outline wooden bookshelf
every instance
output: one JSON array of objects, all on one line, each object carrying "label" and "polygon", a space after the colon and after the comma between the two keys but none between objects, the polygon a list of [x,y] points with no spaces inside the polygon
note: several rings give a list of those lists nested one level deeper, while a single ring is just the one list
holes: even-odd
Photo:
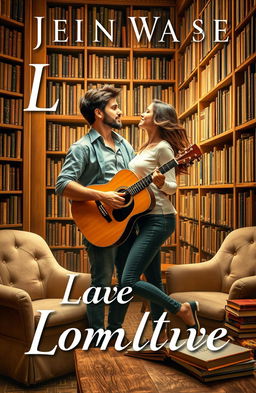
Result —
[{"label": "wooden bookshelf", "polygon": [[[0,95],[2,110],[0,125],[0,176],[1,180],[0,191],[0,204],[1,208],[0,221],[0,228],[8,228],[30,230],[30,178],[29,174],[30,148],[29,126],[27,116],[23,114],[23,109],[25,97],[29,94],[24,87],[24,80],[23,76],[26,63],[26,50],[24,47],[27,30],[26,23],[29,19],[30,0],[27,3],[28,7],[24,7],[24,2],[21,0],[15,7],[12,1],[3,0],[0,17],[2,42],[0,57],[2,80],[1,78]],[[18,111],[12,104],[16,105],[20,99]]]},{"label": "wooden bookshelf", "polygon": [[[188,34],[180,44],[177,56],[182,57],[188,45],[198,45],[197,50],[196,66],[185,80],[178,80],[178,91],[187,87],[196,74],[198,79],[198,100],[182,111],[178,108],[180,121],[187,121],[193,129],[195,125],[189,116],[196,113],[198,117],[197,130],[197,142],[204,153],[208,154],[215,149],[220,150],[226,145],[233,149],[228,170],[232,172],[233,178],[231,182],[219,184],[202,184],[198,181],[189,186],[181,185],[177,192],[177,206],[180,213],[181,202],[186,195],[193,190],[198,196],[199,217],[186,217],[179,215],[179,224],[177,230],[177,263],[187,263],[187,258],[192,262],[198,262],[211,258],[218,248],[223,239],[230,230],[247,225],[256,225],[255,214],[250,212],[256,202],[256,176],[255,172],[256,158],[255,146],[256,142],[255,135],[256,113],[249,105],[245,109],[250,111],[246,120],[243,124],[237,121],[239,108],[237,93],[238,86],[243,82],[249,67],[255,67],[256,60],[255,55],[255,45],[252,53],[253,44],[251,43],[241,64],[236,63],[238,50],[243,58],[243,51],[239,42],[239,35],[246,28],[247,41],[253,40],[248,31],[256,14],[255,6],[247,12],[243,19],[236,25],[236,10],[244,10],[245,2],[237,2],[230,2],[232,8],[228,10],[230,22],[226,33],[223,38],[229,37],[231,48],[229,55],[230,68],[229,73],[220,80],[208,91],[202,95],[201,90],[205,85],[206,81],[202,77],[202,73],[208,65],[214,62],[216,57],[227,43],[217,43],[209,48],[202,58],[201,44],[191,43],[192,31]],[[203,133],[203,123],[200,121],[206,108],[213,102],[218,94],[228,88],[230,89],[230,127],[222,129],[218,134],[202,139]],[[217,213],[216,209],[220,209],[220,214],[226,215],[222,205],[210,206],[213,218],[209,220],[203,220],[203,205],[205,200],[213,197],[213,201],[219,198],[225,199],[229,206],[229,222],[233,225],[222,225],[214,223],[214,217]],[[197,18],[202,18],[206,11],[210,12],[213,1],[189,0],[183,0],[178,8],[178,25],[181,25],[182,18],[193,3],[197,13]],[[182,220],[187,220],[189,226],[189,221],[197,223],[197,244],[188,241],[184,250],[182,244],[186,243],[182,237],[181,224]],[[241,164],[243,168],[239,169],[238,161],[249,151],[252,158],[252,163],[245,167],[246,158]],[[245,182],[238,182],[238,176],[246,176],[250,180]],[[243,216],[250,205],[247,215],[252,219],[243,220]],[[217,236],[215,247],[208,245]],[[198,178],[200,181],[200,170],[201,162],[198,168]],[[250,166],[254,167],[251,174]],[[213,72],[210,78],[217,74]],[[246,95],[242,97],[246,102]],[[217,132],[214,126],[213,132]],[[255,69],[251,68],[253,73]]]}]

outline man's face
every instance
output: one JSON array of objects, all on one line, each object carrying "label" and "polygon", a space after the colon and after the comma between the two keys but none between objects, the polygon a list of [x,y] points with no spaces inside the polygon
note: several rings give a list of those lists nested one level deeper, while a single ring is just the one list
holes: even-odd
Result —
[{"label": "man's face", "polygon": [[122,113],[118,106],[118,104],[116,100],[116,98],[111,98],[113,99],[110,99],[105,108],[103,112],[104,114],[103,123],[111,127],[111,128],[120,129],[122,128],[122,123],[120,118],[121,118]]}]

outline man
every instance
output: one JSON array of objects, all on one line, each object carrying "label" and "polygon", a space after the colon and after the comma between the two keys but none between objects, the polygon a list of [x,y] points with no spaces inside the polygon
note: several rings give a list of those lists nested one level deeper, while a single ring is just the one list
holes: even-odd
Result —
[{"label": "man", "polygon": [[[63,167],[58,177],[56,185],[56,192],[72,200],[80,201],[93,200],[99,200],[114,208],[120,208],[124,203],[124,194],[115,192],[106,192],[98,191],[85,187],[94,184],[102,184],[108,182],[120,170],[128,167],[128,163],[134,156],[133,148],[127,141],[111,129],[120,129],[122,125],[120,118],[122,113],[116,100],[119,90],[110,85],[104,85],[101,89],[90,89],[80,101],[80,110],[84,118],[91,126],[89,133],[73,144],[68,151]],[[117,247],[100,248],[93,245],[84,238],[84,243],[87,249],[91,266],[92,286],[104,288],[110,286],[115,262]],[[104,304],[101,302],[97,304],[88,304],[87,308],[89,327],[95,330],[104,329]],[[111,303],[108,319],[108,329],[112,332],[121,327],[122,316],[125,312],[126,306]]]}]

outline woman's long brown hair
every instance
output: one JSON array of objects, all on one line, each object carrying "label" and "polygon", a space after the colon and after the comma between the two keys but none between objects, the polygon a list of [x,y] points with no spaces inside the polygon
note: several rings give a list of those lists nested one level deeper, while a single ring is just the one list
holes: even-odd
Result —
[{"label": "woman's long brown hair", "polygon": [[[178,153],[178,152],[183,150],[189,146],[189,141],[187,136],[186,129],[179,124],[177,114],[173,106],[159,100],[155,99],[151,102],[153,102],[153,118],[154,124],[159,127],[160,135],[161,139],[165,140],[170,144],[174,151],[175,157]],[[187,173],[187,168],[182,166],[175,166],[176,174],[183,173]],[[148,145],[148,141],[141,146],[140,151],[144,149]]]}]

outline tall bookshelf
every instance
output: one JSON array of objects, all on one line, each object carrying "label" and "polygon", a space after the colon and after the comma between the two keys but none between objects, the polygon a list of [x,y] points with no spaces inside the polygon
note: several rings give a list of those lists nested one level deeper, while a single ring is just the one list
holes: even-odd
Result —
[{"label": "tall bookshelf", "polygon": [[[42,40],[45,44],[35,51],[30,51],[30,63],[51,64],[43,73],[38,101],[38,107],[51,107],[59,95],[61,103],[56,112],[33,112],[31,121],[32,145],[31,165],[32,177],[35,187],[31,187],[31,229],[45,238],[59,261],[65,266],[73,270],[88,270],[88,265],[81,235],[77,230],[70,214],[69,204],[64,198],[54,195],[54,185],[69,146],[83,134],[89,131],[77,107],[78,99],[87,88],[99,86],[110,82],[121,89],[120,106],[123,111],[122,121],[124,126],[120,133],[129,140],[136,150],[145,138],[145,133],[138,133],[139,116],[154,96],[175,104],[176,94],[176,50],[167,37],[165,44],[158,44],[159,36],[148,45],[143,36],[139,46],[127,21],[127,16],[146,15],[151,21],[154,14],[161,16],[161,29],[166,19],[175,20],[174,3],[166,0],[156,1],[99,1],[95,7],[95,1],[61,1],[56,2],[50,1],[32,2],[31,48],[36,46],[36,29],[35,16],[44,16]],[[108,29],[107,19],[117,20],[113,43],[99,34],[99,43],[93,42],[93,30],[92,21],[96,18]],[[68,19],[66,28],[69,41],[60,43],[54,42],[53,24],[49,21],[54,19]],[[166,242],[162,249],[162,261],[166,264],[174,260],[176,245],[174,235],[171,240]],[[70,20],[83,19],[81,27],[81,42],[75,42],[76,33],[73,29]],[[67,37],[60,34],[60,40]],[[37,189],[44,191],[38,195]]]},{"label": "tall bookshelf", "polygon": [[[29,230],[30,226],[30,198],[29,194],[30,186],[30,147],[29,124],[29,117],[23,115],[23,104],[28,92],[24,91],[24,69],[27,65],[24,46],[24,39],[27,32],[27,28],[25,22],[29,18],[28,10],[25,9],[23,0],[19,1],[15,0],[2,0],[0,6],[0,33],[1,37],[0,50],[0,151],[0,229],[8,228]],[[31,2],[27,1],[28,6]]]},{"label": "tall bookshelf", "polygon": [[[177,195],[178,206],[177,255],[177,263],[194,263],[209,259],[215,254],[226,235],[233,229],[243,226],[256,225],[255,211],[256,199],[256,153],[255,68],[256,58],[255,49],[255,35],[256,1],[225,2],[225,6],[219,7],[217,1],[186,0],[179,3],[178,11],[178,27],[191,26],[187,21],[200,18],[204,20],[205,39],[201,44],[191,43],[192,32],[189,28],[185,29],[178,53],[179,72],[178,77],[178,108],[179,118],[188,129],[192,141],[198,143],[204,155],[200,163],[191,168],[189,176],[181,176]],[[228,19],[226,35],[222,35],[222,39],[230,38],[228,43],[213,43],[211,38],[212,30],[210,22],[214,19]]]}]

